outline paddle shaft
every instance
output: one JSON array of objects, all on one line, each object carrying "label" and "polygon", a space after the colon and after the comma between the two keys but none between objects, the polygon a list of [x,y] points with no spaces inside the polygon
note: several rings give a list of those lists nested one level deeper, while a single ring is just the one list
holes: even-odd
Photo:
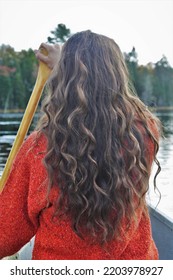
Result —
[{"label": "paddle shaft", "polygon": [[[42,62],[40,62],[37,78],[34,88],[27,106],[22,120],[17,133],[16,137],[9,155],[1,178],[0,181],[0,192],[1,192],[9,176],[12,165],[16,155],[20,148],[28,131],[39,102],[40,98],[46,82],[49,76],[51,71],[47,66],[47,65]],[[44,49],[42,49],[41,52],[47,55],[47,51]]]}]

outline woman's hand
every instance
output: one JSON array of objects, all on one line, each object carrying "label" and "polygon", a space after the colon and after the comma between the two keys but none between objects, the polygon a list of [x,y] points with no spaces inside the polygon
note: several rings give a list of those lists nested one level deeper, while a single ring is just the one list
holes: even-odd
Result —
[{"label": "woman's hand", "polygon": [[60,46],[57,44],[53,45],[45,44],[47,43],[43,43],[40,45],[40,49],[42,47],[46,49],[48,53],[48,55],[47,56],[42,53],[38,50],[33,51],[35,52],[35,54],[36,58],[43,62],[51,69],[53,69],[55,65],[56,65],[60,58],[60,54],[61,50]]}]

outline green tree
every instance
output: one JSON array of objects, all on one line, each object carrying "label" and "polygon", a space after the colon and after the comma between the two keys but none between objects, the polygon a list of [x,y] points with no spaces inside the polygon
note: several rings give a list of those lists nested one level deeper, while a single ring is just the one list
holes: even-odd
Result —
[{"label": "green tree", "polygon": [[15,100],[14,91],[14,84],[13,82],[15,73],[19,70],[19,66],[16,52],[15,51],[11,46],[7,45],[2,45],[0,48],[0,76],[1,84],[0,95],[1,105],[0,105],[2,109],[8,109],[11,107],[9,106],[14,106],[13,101]]},{"label": "green tree", "polygon": [[38,64],[37,66],[37,62],[35,58],[35,55],[32,49],[27,50],[29,51],[23,50],[21,51],[18,56],[19,56],[21,77],[24,88],[25,95],[24,96],[24,106],[26,107],[27,104],[33,89],[34,84],[36,79]]},{"label": "green tree", "polygon": [[169,63],[166,57],[164,56],[155,64],[154,73],[153,85],[154,89],[154,95],[156,99],[157,103],[157,105],[162,106],[166,106],[173,105],[173,70],[169,64]]},{"label": "green tree", "polygon": [[0,48],[0,80],[1,84],[0,93],[0,107],[3,109],[13,109],[18,108],[23,109],[26,107],[27,103],[32,91],[36,77],[37,63],[34,53],[30,48],[28,51],[23,50],[20,52],[16,52],[11,46],[2,45]]},{"label": "green tree", "polygon": [[138,56],[134,47],[133,47],[132,51],[124,54],[126,63],[130,74],[130,77],[133,83],[135,88],[138,95],[143,101],[146,105],[163,106],[173,106],[173,70],[170,66],[168,60],[164,55],[156,64],[148,63],[146,66],[142,65],[138,65]]},{"label": "green tree", "polygon": [[12,88],[11,81],[9,77],[10,76],[6,76],[1,74],[0,77],[0,109],[6,110],[9,106],[10,101],[11,103],[12,92]]},{"label": "green tree", "polygon": [[127,53],[124,53],[125,60],[129,71],[130,77],[136,91],[139,96],[140,98],[141,96],[141,86],[139,82],[139,78],[138,63],[138,57],[137,53],[135,49],[135,47],[133,47],[131,52]]},{"label": "green tree", "polygon": [[70,29],[67,28],[66,25],[61,23],[62,24],[58,24],[54,31],[51,31],[51,34],[53,34],[53,37],[50,37],[50,36],[47,38],[48,42],[53,44],[56,43],[63,43],[71,36],[71,32]]}]

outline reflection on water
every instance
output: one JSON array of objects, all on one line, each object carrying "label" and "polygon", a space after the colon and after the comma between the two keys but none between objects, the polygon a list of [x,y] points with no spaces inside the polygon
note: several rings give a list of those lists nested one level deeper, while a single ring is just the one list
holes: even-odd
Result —
[{"label": "reflection on water", "polygon": [[[160,144],[160,148],[158,154],[158,158],[160,162],[162,170],[160,174],[158,175],[157,180],[157,185],[162,197],[160,202],[157,208],[173,220],[173,177],[171,172],[173,172],[172,168],[173,166],[173,112],[165,112],[157,113],[157,115],[160,119],[164,125],[164,129],[165,139],[161,140]],[[20,123],[22,118],[22,114],[0,114],[0,175],[1,175],[7,158],[13,142]],[[150,190],[148,196],[148,201],[154,206],[156,206],[159,200],[158,194],[155,194],[153,190],[153,178],[156,168],[154,164],[150,184]]]},{"label": "reflection on water", "polygon": [[164,136],[165,138],[160,141],[160,146],[157,158],[158,158],[159,161],[161,166],[161,171],[158,176],[157,179],[157,186],[161,194],[161,198],[160,202],[159,202],[159,198],[158,194],[154,193],[152,181],[156,170],[156,166],[154,164],[150,184],[149,201],[153,206],[157,206],[158,201],[159,203],[157,208],[165,214],[172,219],[173,219],[173,175],[172,177],[173,167],[173,113],[172,111],[170,112],[165,112],[157,113],[157,115],[162,122],[164,126]]},{"label": "reflection on water", "polygon": [[[17,113],[11,114],[5,113],[7,114],[0,114],[0,177],[2,174],[2,172],[13,143],[15,139],[16,135],[17,132],[22,119],[23,115],[22,113]],[[32,122],[30,130],[32,130],[34,121]],[[37,116],[37,114],[35,117],[36,120]]]}]

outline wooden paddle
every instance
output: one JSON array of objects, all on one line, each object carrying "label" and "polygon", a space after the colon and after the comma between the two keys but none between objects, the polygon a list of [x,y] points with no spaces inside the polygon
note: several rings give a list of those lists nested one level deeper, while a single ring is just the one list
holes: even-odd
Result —
[{"label": "wooden paddle", "polygon": [[[39,67],[36,82],[34,88],[27,106],[22,120],[19,128],[14,142],[11,150],[6,163],[2,176],[0,180],[0,192],[2,191],[5,184],[8,178],[12,166],[13,160],[14,162],[15,157],[21,146],[27,133],[38,105],[41,95],[47,80],[50,75],[51,71],[51,70],[46,64],[41,61],[39,61]],[[45,54],[43,55],[48,55],[48,54],[47,50],[43,47],[41,46],[39,49],[41,53]]]}]

